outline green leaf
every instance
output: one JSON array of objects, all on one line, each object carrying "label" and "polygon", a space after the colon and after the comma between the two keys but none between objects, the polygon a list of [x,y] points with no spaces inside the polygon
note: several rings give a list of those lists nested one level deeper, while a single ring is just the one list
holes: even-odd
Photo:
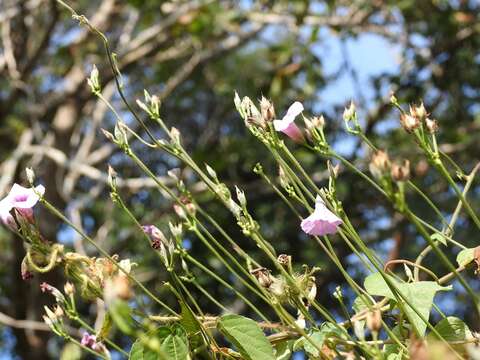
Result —
[{"label": "green leaf", "polygon": [[475,248],[469,248],[463,250],[458,253],[456,260],[459,266],[465,266],[467,265],[474,260],[474,254]]},{"label": "green leaf", "polygon": [[165,355],[167,359],[176,360],[184,360],[189,359],[189,352],[187,336],[185,329],[179,324],[175,324],[168,327],[161,327],[156,330],[156,336],[160,338],[161,342],[161,350]]},{"label": "green leaf", "polygon": [[139,340],[135,341],[131,348],[129,356],[129,360],[144,360],[144,347],[143,345]]},{"label": "green leaf", "polygon": [[125,301],[119,300],[115,300],[109,308],[109,312],[114,322],[121,331],[127,334],[132,333],[134,325],[133,317],[132,319],[131,314],[131,309]]},{"label": "green leaf", "polygon": [[441,244],[445,246],[447,245],[447,241],[443,234],[439,233],[435,233],[430,236],[431,240],[440,242]]},{"label": "green leaf", "polygon": [[[451,342],[456,341],[462,341],[467,339],[471,339],[473,336],[470,330],[466,324],[460,319],[455,317],[447,317],[436,324],[435,328],[444,340]],[[439,339],[436,334],[430,332],[429,339]]]},{"label": "green leaf", "polygon": [[[383,350],[384,358],[387,360],[399,360],[403,359],[403,350],[395,343],[389,343],[384,345]],[[403,337],[400,331],[400,327],[397,325],[392,329],[392,333],[398,338],[402,340],[403,340]],[[405,334],[407,334],[409,330],[407,329],[403,329],[405,330]]]},{"label": "green leaf", "polygon": [[[398,281],[391,276],[385,275],[395,287],[424,318],[428,320],[434,297],[437,291],[446,291],[451,289],[451,287],[444,287],[435,282],[429,281],[423,281],[411,283],[402,283]],[[372,295],[383,296],[393,300],[397,300],[387,283],[379,272],[370,275],[365,279],[364,286],[368,293]],[[401,298],[403,305],[404,303],[405,312],[410,322],[417,330],[420,336],[424,336],[427,325],[417,313]]]},{"label": "green leaf", "polygon": [[326,337],[326,334],[321,331],[314,331],[309,335],[310,342],[307,338],[303,343],[303,347],[308,354],[313,356],[314,357],[319,357],[319,352],[318,348],[322,348],[324,341]]},{"label": "green leaf", "polygon": [[293,350],[293,345],[294,341],[292,340],[288,340],[290,341],[285,341],[280,343],[275,346],[275,359],[278,360],[289,360],[291,357]]},{"label": "green leaf", "polygon": [[108,338],[109,333],[113,324],[111,316],[109,312],[106,312],[104,317],[103,320],[102,325],[97,335],[97,340],[102,341],[106,338]]},{"label": "green leaf", "polygon": [[263,332],[256,322],[248,318],[239,315],[229,314],[221,317],[217,324],[217,328],[228,340],[234,344],[243,357],[248,360],[255,360],[259,359],[266,360],[275,360],[273,348]]},{"label": "green leaf", "polygon": [[332,335],[342,338],[343,336],[342,332],[333,324],[327,322],[322,324],[320,330],[314,330],[309,333],[309,339],[302,337],[300,342],[297,340],[294,345],[294,350],[297,350],[302,347],[307,353],[315,358],[320,356],[318,349],[321,349],[324,343],[325,339]]},{"label": "green leaf", "polygon": [[188,336],[190,340],[190,345],[193,350],[200,345],[202,341],[201,330],[200,324],[191,310],[183,301],[179,300],[180,305],[181,309],[181,318],[180,323],[186,331]]}]

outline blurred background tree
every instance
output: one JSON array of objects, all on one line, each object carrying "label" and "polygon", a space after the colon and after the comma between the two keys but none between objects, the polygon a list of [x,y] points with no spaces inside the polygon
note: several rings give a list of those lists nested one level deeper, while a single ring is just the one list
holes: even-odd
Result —
[{"label": "blurred background tree", "polygon": [[[242,1],[78,0],[70,4],[107,35],[117,57],[124,88],[131,104],[147,90],[162,100],[161,113],[168,125],[178,127],[196,162],[210,164],[227,184],[245,188],[249,204],[277,251],[292,255],[297,267],[304,263],[323,267],[316,284],[323,290],[319,295],[326,307],[334,307],[331,292],[343,280],[314,243],[306,241],[287,209],[251,170],[259,160],[274,179],[278,174],[263,147],[247,134],[232,102],[234,90],[254,98],[271,97],[279,117],[294,100],[301,100],[310,114],[326,116],[328,135],[335,147],[357,164],[366,169],[366,149],[343,132],[341,114],[349,99],[354,99],[368,134],[394,157],[412,161],[414,183],[425,188],[439,208],[449,215],[456,205],[455,198],[408,143],[398,124],[398,113],[389,106],[390,90],[404,103],[424,101],[428,111],[439,121],[441,149],[463,165],[467,173],[479,159],[480,5],[476,0],[390,1],[373,0],[339,1]],[[166,279],[156,259],[125,216],[115,209],[108,196],[106,167],[109,162],[121,176],[122,195],[142,222],[166,225],[171,215],[171,204],[156,191],[149,191],[153,184],[114,147],[106,142],[99,128],[112,129],[115,120],[109,110],[91,94],[85,80],[94,63],[99,68],[104,96],[112,101],[131,126],[136,126],[117,95],[101,41],[71,19],[68,13],[52,0],[1,0],[0,5],[1,46],[0,51],[0,195],[5,194],[13,182],[25,183],[23,168],[31,165],[47,189],[46,197],[112,253],[118,253],[139,263],[140,278],[162,295],[161,282]],[[39,292],[39,284],[45,281],[61,287],[61,274],[51,274],[22,282],[19,267],[25,252],[20,240],[3,229],[0,234],[0,322],[2,327],[0,358],[57,359],[60,346],[40,322],[43,306],[51,300]],[[341,169],[340,197],[359,231],[385,259],[409,258],[424,245],[415,232],[374,191],[345,169]],[[203,189],[187,168],[181,174],[193,192],[228,232],[241,240],[242,236],[231,217]],[[73,246],[77,252],[94,255],[94,251],[46,211],[40,221],[46,238]],[[181,164],[137,144],[143,159],[167,182],[166,171]],[[473,330],[478,330],[478,319],[468,319],[469,311],[459,292],[443,295],[457,316],[465,316]],[[325,163],[298,148],[297,153],[320,185],[325,180]],[[234,311],[248,313],[243,305],[205,276],[204,285]],[[194,237],[186,239],[199,258],[226,278],[228,274]],[[467,246],[477,245],[478,237],[467,218],[461,218],[456,238]],[[413,193],[409,200],[413,210],[440,227],[432,212]],[[348,248],[338,242],[336,251],[347,262],[351,274],[362,275]],[[476,210],[480,207],[478,181],[471,190]],[[244,239],[239,242],[254,255],[255,246]],[[85,313],[95,314],[92,304],[83,304]],[[207,313],[212,304],[198,296]],[[427,260],[425,264],[440,272],[445,271]],[[128,347],[128,339],[117,339],[121,343]]]}]

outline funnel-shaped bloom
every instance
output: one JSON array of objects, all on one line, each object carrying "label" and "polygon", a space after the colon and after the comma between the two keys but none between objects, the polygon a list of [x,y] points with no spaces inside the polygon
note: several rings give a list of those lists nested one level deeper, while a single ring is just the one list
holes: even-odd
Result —
[{"label": "funnel-shaped bloom", "polygon": [[33,222],[33,208],[39,200],[39,195],[37,194],[43,195],[45,191],[44,185],[40,185],[34,188],[26,188],[15,183],[6,197],[0,201],[0,218],[4,224],[16,230],[16,224],[10,212],[12,209],[16,209],[18,213],[28,221]]},{"label": "funnel-shaped bloom", "polygon": [[304,140],[303,134],[296,124],[294,123],[295,119],[304,109],[303,105],[297,101],[292,104],[289,108],[285,116],[280,120],[274,120],[273,123],[275,130],[282,132],[296,142],[300,142]]},{"label": "funnel-shaped bloom", "polygon": [[337,232],[337,227],[342,224],[342,220],[329,210],[326,206],[322,199],[317,195],[314,212],[308,217],[301,222],[301,227],[304,232],[310,235],[314,235],[321,236],[328,234],[333,234]]}]

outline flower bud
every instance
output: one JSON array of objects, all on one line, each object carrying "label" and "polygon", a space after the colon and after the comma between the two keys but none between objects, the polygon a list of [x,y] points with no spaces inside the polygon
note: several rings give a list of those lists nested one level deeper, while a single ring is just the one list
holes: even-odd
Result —
[{"label": "flower bud", "polygon": [[355,104],[351,100],[349,107],[344,109],[343,118],[345,122],[348,122],[355,119],[356,117],[356,109]]},{"label": "flower bud", "polygon": [[185,219],[187,218],[187,214],[186,213],[182,207],[174,203],[173,208],[175,212],[181,219]]},{"label": "flower bud", "polygon": [[438,124],[436,120],[428,118],[425,119],[425,124],[428,131],[432,134],[436,133],[438,129]]},{"label": "flower bud", "polygon": [[61,307],[57,305],[54,309],[54,313],[57,318],[60,318],[64,316],[64,312],[62,308]]},{"label": "flower bud", "polygon": [[33,184],[35,180],[35,174],[33,169],[29,167],[25,168],[27,179],[30,185],[34,185]]},{"label": "flower bud", "polygon": [[273,103],[265,98],[266,97],[262,97],[260,103],[260,109],[262,117],[266,122],[272,122],[275,118],[275,113]]},{"label": "flower bud", "polygon": [[237,186],[235,186],[237,197],[237,198],[239,202],[242,207],[245,207],[247,203],[246,198],[244,191],[240,190]]},{"label": "flower bud", "polygon": [[172,127],[170,131],[171,144],[175,146],[181,145],[180,144],[180,133],[178,129],[174,127]]},{"label": "flower bud", "polygon": [[182,235],[183,230],[182,228],[182,224],[180,223],[176,225],[170,222],[169,223],[170,232],[171,232],[173,236],[178,237]]},{"label": "flower bud", "polygon": [[127,135],[123,126],[123,123],[119,122],[117,122],[114,128],[114,131],[115,143],[121,147],[127,146],[128,144],[128,140]]},{"label": "flower bud", "polygon": [[64,290],[65,294],[69,296],[69,295],[73,295],[75,293],[75,289],[74,285],[70,282],[66,282],[64,286]]},{"label": "flower bud", "polygon": [[381,329],[382,325],[382,315],[380,310],[379,309],[375,309],[373,310],[368,312],[366,317],[366,321],[367,327],[370,331],[374,332],[378,332]]},{"label": "flower bud", "polygon": [[410,164],[409,160],[404,159],[402,166],[396,163],[392,164],[391,170],[391,174],[392,178],[396,181],[405,181],[409,180],[410,176]]},{"label": "flower bud", "polygon": [[218,179],[217,176],[217,175],[214,169],[207,164],[205,164],[205,165],[207,172],[210,176],[211,177],[216,180]]},{"label": "flower bud", "polygon": [[428,116],[428,114],[424,106],[423,102],[420,102],[422,103],[418,106],[410,107],[410,114],[415,117],[420,121],[424,119]]},{"label": "flower bud", "polygon": [[400,120],[402,126],[406,131],[410,133],[414,131],[415,129],[419,127],[420,123],[419,119],[411,115],[405,114],[401,114],[400,119]]},{"label": "flower bud", "polygon": [[391,90],[390,99],[390,103],[394,105],[397,105],[398,104],[398,100],[395,95],[396,94],[392,91]]},{"label": "flower bud", "polygon": [[382,150],[378,150],[373,154],[369,165],[369,169],[372,174],[376,179],[380,178],[390,170],[390,166],[391,166],[389,157],[387,153],[388,152],[386,152]]},{"label": "flower bud", "polygon": [[323,128],[325,124],[325,120],[323,115],[319,116],[321,117],[316,116],[311,119],[312,123],[312,125],[316,128]]},{"label": "flower bud", "polygon": [[115,138],[113,134],[110,132],[102,128],[100,129],[105,137],[110,141],[115,142]]},{"label": "flower bud", "polygon": [[95,93],[99,93],[101,89],[99,78],[99,72],[95,64],[93,67],[91,71],[90,76],[87,80],[87,82],[90,87],[92,92]]}]

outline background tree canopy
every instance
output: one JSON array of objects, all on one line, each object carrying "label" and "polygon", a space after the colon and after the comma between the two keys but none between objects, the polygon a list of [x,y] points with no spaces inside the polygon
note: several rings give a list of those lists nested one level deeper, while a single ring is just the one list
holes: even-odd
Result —
[{"label": "background tree canopy", "polygon": [[[108,36],[122,74],[123,88],[132,105],[145,89],[161,98],[161,114],[167,125],[179,128],[185,144],[198,164],[208,163],[232,190],[235,184],[245,189],[251,209],[279,253],[291,254],[296,263],[322,267],[317,283],[321,304],[333,308],[332,291],[345,280],[316,245],[299,232],[299,222],[289,214],[288,209],[252,170],[258,161],[274,179],[279,172],[263,147],[247,131],[233,104],[234,91],[252,98],[269,97],[280,117],[294,100],[301,100],[310,114],[325,115],[327,134],[336,148],[361,168],[367,167],[365,146],[346,137],[340,114],[351,99],[355,100],[366,133],[393,157],[411,159],[414,183],[423,188],[440,209],[454,209],[458,200],[413,147],[403,140],[406,134],[399,128],[399,114],[389,103],[391,90],[403,104],[422,101],[440,125],[439,148],[469,171],[479,161],[480,93],[480,4],[475,0],[329,1],[242,1],[78,0],[70,4]],[[94,63],[99,70],[104,96],[125,113],[128,125],[143,133],[126,111],[114,87],[113,77],[101,42],[53,0],[1,0],[0,5],[0,193],[3,197],[13,182],[25,183],[23,168],[31,166],[47,189],[46,198],[112,253],[121,253],[139,264],[140,278],[160,295],[166,294],[161,282],[167,279],[152,251],[132,228],[131,221],[109,200],[106,170],[109,163],[121,174],[120,191],[135,215],[144,222],[166,226],[172,215],[172,203],[152,189],[152,183],[118,149],[106,141],[100,129],[112,130],[115,118],[106,106],[92,95],[85,81]],[[49,298],[40,293],[39,283],[63,284],[60,272],[36,277],[29,281],[21,281],[20,268],[24,253],[21,240],[3,228],[0,233],[0,330],[0,358],[55,359],[61,345],[39,321]],[[342,183],[338,196],[362,236],[385,260],[412,257],[425,245],[413,228],[374,191],[347,169],[341,168]],[[184,181],[209,213],[215,213],[222,228],[234,236],[261,264],[262,258],[254,244],[245,239],[232,219],[188,169],[181,169]],[[45,210],[41,222],[44,237],[74,247],[77,252],[94,255],[96,251]],[[168,182],[167,171],[182,164],[132,141],[131,143],[154,172]],[[464,302],[461,288],[441,295],[443,301],[451,303],[452,312],[465,319],[473,330],[479,331],[478,320]],[[230,294],[196,269],[192,269],[212,294],[225,301],[224,306],[254,317],[241,301],[231,301]],[[296,153],[318,184],[323,185],[328,176],[324,162],[298,147]],[[201,261],[229,281],[228,273],[193,235],[185,240]],[[467,217],[461,216],[455,238],[468,247],[478,246],[478,234]],[[433,211],[413,193],[408,193],[410,204],[425,220],[440,226]],[[336,253],[345,260],[353,277],[363,275],[345,243],[336,243]],[[472,207],[480,209],[478,180],[472,186]],[[198,298],[205,311],[214,311],[211,303],[197,291]],[[441,266],[428,258],[424,261],[430,268],[442,272]],[[20,320],[39,322],[29,331]],[[84,313],[90,313],[95,304],[84,304]],[[119,333],[118,343],[128,345]]]}]

